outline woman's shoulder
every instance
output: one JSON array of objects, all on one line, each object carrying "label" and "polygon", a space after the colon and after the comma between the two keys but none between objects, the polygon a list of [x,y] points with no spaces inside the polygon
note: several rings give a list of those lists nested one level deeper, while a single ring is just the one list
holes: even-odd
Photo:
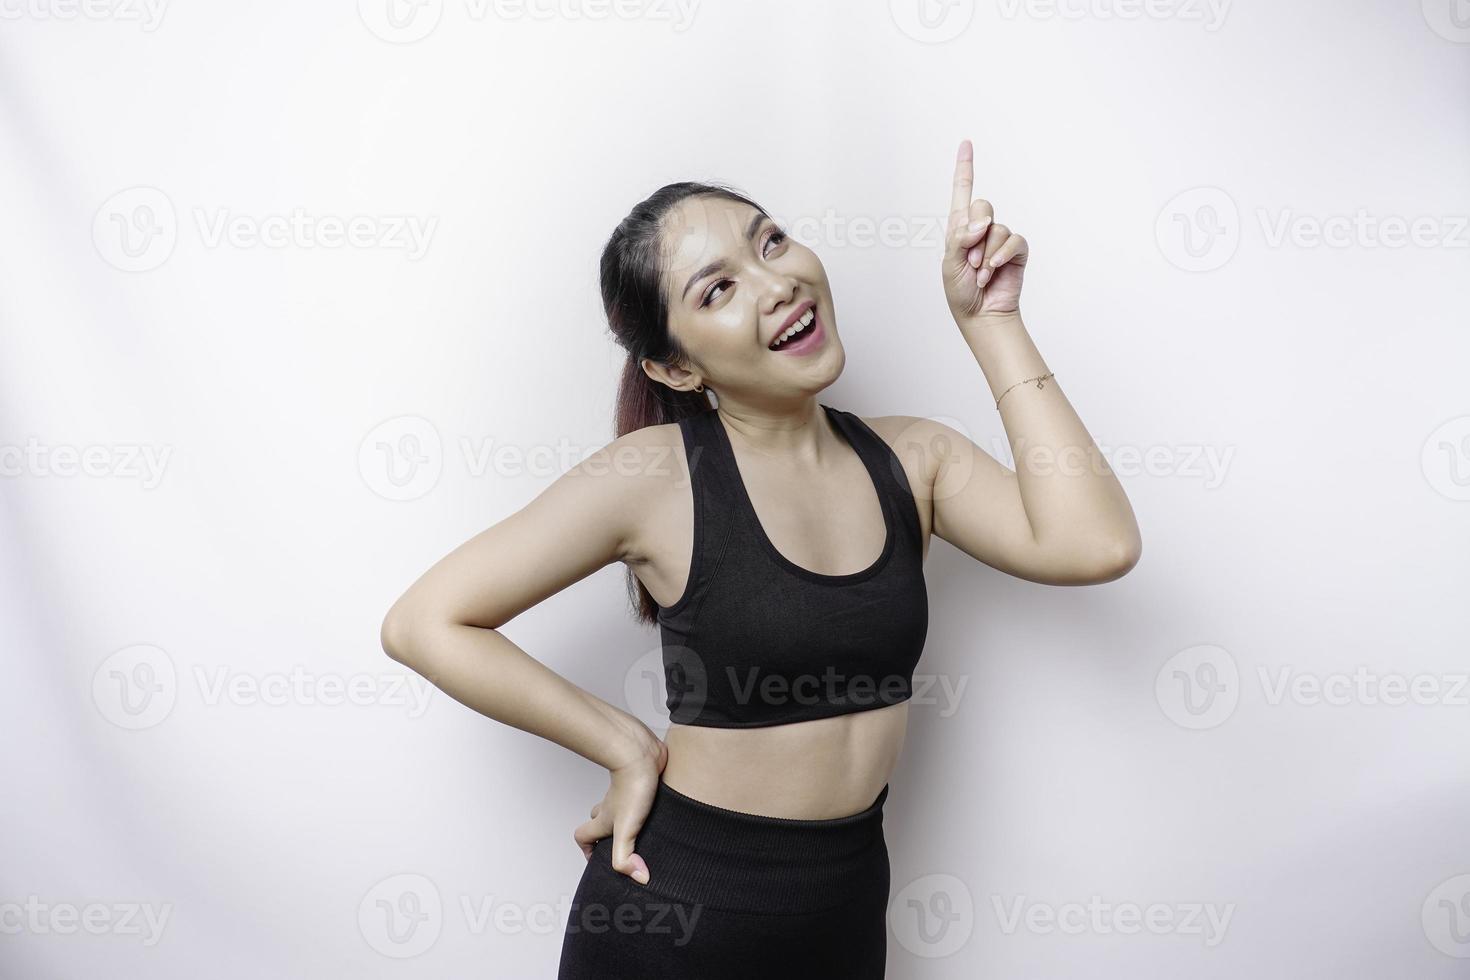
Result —
[{"label": "woman's shoulder", "polygon": [[932,487],[939,462],[957,446],[955,440],[959,434],[951,427],[932,418],[895,414],[880,416],[856,416],[885,443],[901,463],[912,488]]}]

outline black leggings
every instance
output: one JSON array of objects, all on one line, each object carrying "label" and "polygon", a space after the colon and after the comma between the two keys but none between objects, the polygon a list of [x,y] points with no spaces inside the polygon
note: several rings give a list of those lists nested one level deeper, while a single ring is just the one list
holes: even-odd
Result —
[{"label": "black leggings", "polygon": [[651,871],[646,887],[610,867],[611,837],[597,841],[573,898],[563,942],[558,980],[860,980],[882,980],[885,970],[889,861],[881,824],[887,784],[867,809],[846,817],[817,820],[775,818],[725,809],[684,796],[660,781],[650,813],[634,844]]}]

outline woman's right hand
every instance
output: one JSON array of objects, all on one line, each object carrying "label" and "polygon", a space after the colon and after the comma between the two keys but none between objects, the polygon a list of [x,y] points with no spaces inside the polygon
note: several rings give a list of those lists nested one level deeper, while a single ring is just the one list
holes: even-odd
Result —
[{"label": "woman's right hand", "polygon": [[641,884],[648,884],[649,870],[642,857],[634,851],[635,840],[652,806],[661,774],[667,762],[667,745],[649,732],[650,742],[630,761],[609,770],[610,786],[603,799],[592,807],[589,820],[575,829],[574,838],[589,860],[596,842],[609,836],[613,837],[611,865],[615,870],[628,875]]}]

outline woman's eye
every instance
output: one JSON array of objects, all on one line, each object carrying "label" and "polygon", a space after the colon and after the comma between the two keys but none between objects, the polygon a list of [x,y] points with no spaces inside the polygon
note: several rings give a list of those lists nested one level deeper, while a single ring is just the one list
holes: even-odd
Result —
[{"label": "woman's eye", "polygon": [[718,297],[713,292],[724,285],[723,284],[729,280],[719,280],[711,285],[704,295],[700,304],[702,308]]},{"label": "woman's eye", "polygon": [[[728,280],[719,280],[711,285],[702,297],[700,305],[701,309],[719,297],[714,290],[721,289]],[[772,233],[766,240],[766,246],[779,245],[787,241],[787,233],[778,230]]]}]

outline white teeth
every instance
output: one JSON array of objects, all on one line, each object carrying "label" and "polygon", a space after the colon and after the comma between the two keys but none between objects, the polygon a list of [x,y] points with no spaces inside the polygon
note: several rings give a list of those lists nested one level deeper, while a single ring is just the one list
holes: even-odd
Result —
[{"label": "white teeth", "polygon": [[772,343],[772,348],[776,347],[783,343],[792,336],[811,324],[814,317],[814,307],[808,309],[806,313],[792,325],[789,329],[784,332]]}]

